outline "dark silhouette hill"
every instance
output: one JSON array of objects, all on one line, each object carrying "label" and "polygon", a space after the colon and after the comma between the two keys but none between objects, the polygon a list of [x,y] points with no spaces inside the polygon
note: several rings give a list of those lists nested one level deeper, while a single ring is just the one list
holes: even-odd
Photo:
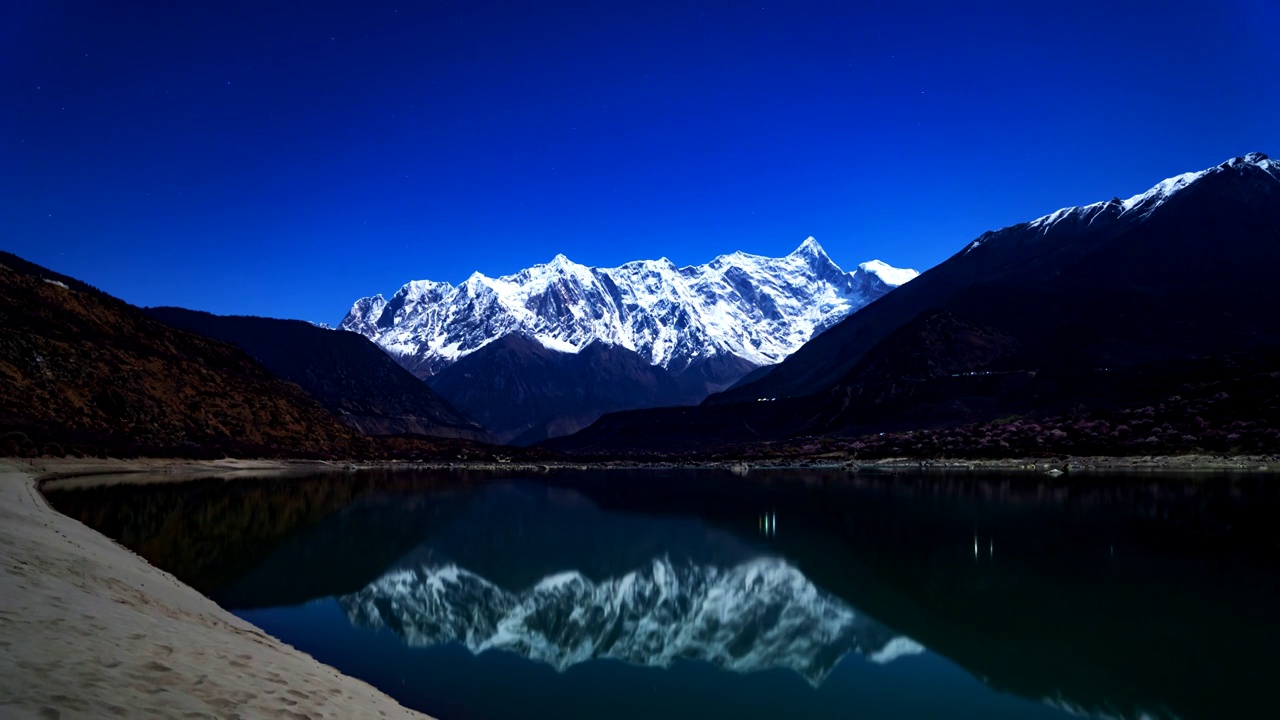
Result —
[{"label": "dark silhouette hill", "polygon": [[486,441],[491,439],[482,426],[449,403],[360,334],[317,327],[304,321],[245,316],[224,316],[172,307],[144,308],[146,314],[168,325],[235,345],[251,355],[281,379],[297,384],[345,423],[367,435],[398,435],[407,434]]},{"label": "dark silhouette hill", "polygon": [[522,445],[577,431],[608,412],[639,407],[690,405],[751,367],[750,363],[732,355],[692,364],[679,373],[651,364],[632,350],[595,341],[578,353],[559,352],[517,332],[498,339],[464,357],[427,381],[435,390],[490,428],[500,440]]}]

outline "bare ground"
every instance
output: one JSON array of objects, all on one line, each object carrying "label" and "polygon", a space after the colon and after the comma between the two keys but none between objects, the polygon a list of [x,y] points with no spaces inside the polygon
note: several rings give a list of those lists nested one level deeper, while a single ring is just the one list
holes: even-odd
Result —
[{"label": "bare ground", "polygon": [[36,489],[38,475],[138,471],[188,476],[192,473],[285,470],[291,465],[270,462],[34,461],[0,460],[0,716],[40,718],[162,717],[167,718],[422,718],[366,683],[350,678],[260,631],[102,535],[52,509]]}]

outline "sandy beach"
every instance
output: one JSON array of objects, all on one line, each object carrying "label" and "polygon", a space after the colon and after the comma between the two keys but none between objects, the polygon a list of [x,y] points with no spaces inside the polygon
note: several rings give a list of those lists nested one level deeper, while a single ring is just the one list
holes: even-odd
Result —
[{"label": "sandy beach", "polygon": [[367,684],[344,675],[241,621],[192,589],[102,535],[52,509],[36,489],[39,476],[139,470],[185,473],[281,469],[282,463],[226,463],[85,461],[34,461],[0,460],[0,718],[338,718],[424,718]]}]

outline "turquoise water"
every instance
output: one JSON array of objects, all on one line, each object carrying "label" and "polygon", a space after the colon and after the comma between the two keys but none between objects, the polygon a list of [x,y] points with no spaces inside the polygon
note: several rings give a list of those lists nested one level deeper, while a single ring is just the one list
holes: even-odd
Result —
[{"label": "turquoise water", "polygon": [[1145,477],[1046,479],[1030,476],[863,476],[801,471],[740,476],[704,472],[609,472],[500,477],[399,473],[49,492],[55,506],[121,540],[269,633],[437,718],[887,718],[1234,717],[1267,713],[1279,631],[1272,617],[1280,599],[1280,536],[1270,520],[1280,507],[1273,477]]}]

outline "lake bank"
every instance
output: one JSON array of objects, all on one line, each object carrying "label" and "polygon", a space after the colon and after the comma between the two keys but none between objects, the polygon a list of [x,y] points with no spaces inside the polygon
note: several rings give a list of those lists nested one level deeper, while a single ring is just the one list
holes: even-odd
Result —
[{"label": "lake bank", "polygon": [[355,717],[421,718],[371,686],[337,672],[228,613],[207,598],[102,535],[52,509],[36,489],[40,476],[171,471],[175,474],[286,470],[288,464],[269,462],[202,463],[161,461],[25,461],[0,459],[0,591],[0,709],[6,717],[213,717],[350,718]]},{"label": "lake bank", "polygon": [[562,470],[714,469],[738,473],[785,469],[837,469],[855,473],[939,471],[943,472],[992,471],[1035,474],[1180,472],[1280,472],[1280,455],[1217,455],[1044,457],[987,459],[891,457],[860,460],[838,455],[818,455],[809,457],[682,459],[569,460],[546,462],[446,462],[294,460],[288,459],[245,459],[199,460],[160,458],[117,459],[75,458],[8,458],[0,461],[33,477],[37,489],[163,482],[180,482],[201,477],[252,478],[366,470],[416,470],[522,472],[538,473]]}]

